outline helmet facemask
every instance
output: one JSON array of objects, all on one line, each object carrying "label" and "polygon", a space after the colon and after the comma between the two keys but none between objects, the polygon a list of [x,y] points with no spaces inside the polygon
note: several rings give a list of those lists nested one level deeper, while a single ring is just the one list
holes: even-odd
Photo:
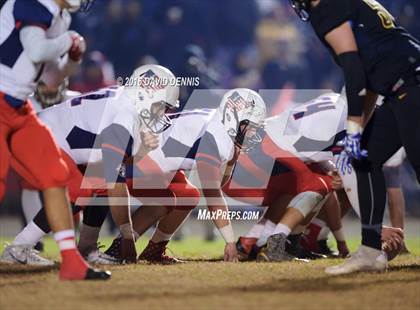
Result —
[{"label": "helmet facemask", "polygon": [[159,101],[161,102],[156,102],[151,105],[150,109],[142,109],[140,112],[140,117],[143,122],[150,131],[155,134],[159,134],[166,130],[172,125],[172,121],[166,114],[167,109],[172,108],[169,104],[163,101]]},{"label": "helmet facemask", "polygon": [[310,4],[311,0],[289,0],[290,5],[301,20],[306,22],[309,21],[310,17],[310,13],[309,15],[310,9]]},{"label": "helmet facemask", "polygon": [[[241,152],[248,153],[254,149],[258,144],[262,142],[262,138],[258,133],[260,126],[246,119],[240,122],[238,126],[238,130],[236,131],[232,129],[229,134],[233,139],[235,146],[239,148]],[[254,135],[249,133],[255,131]]]},{"label": "helmet facemask", "polygon": [[40,103],[43,109],[47,108],[60,103],[64,100],[65,94],[68,84],[68,80],[64,80],[56,89],[52,89],[46,85],[42,80],[38,82],[34,92],[34,96],[36,100]]}]

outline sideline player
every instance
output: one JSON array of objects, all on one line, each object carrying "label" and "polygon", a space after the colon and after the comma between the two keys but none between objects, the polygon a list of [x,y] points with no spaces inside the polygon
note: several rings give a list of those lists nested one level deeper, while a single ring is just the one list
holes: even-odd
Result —
[{"label": "sideline player", "polygon": [[[52,129],[66,161],[70,169],[69,190],[73,202],[81,195],[91,197],[93,188],[84,183],[89,182],[86,177],[90,176],[90,172],[95,172],[95,164],[102,162],[103,174],[106,183],[101,185],[100,189],[107,189],[110,207],[114,220],[119,227],[123,240],[122,246],[123,258],[129,262],[136,261],[136,256],[129,210],[128,192],[125,183],[125,177],[121,167],[125,161],[135,158],[140,159],[151,149],[157,147],[159,143],[158,134],[169,127],[171,123],[165,114],[166,108],[175,109],[178,105],[178,98],[179,90],[178,86],[171,84],[161,84],[159,80],[174,81],[175,77],[168,69],[157,65],[146,65],[136,69],[131,77],[132,81],[138,81],[139,85],[106,88],[77,97],[45,110],[40,115],[41,119]],[[30,247],[49,231],[49,225],[45,221],[45,216],[42,209],[35,218],[16,238],[13,244],[5,249],[2,257],[6,260],[16,258],[16,248],[20,240],[25,240],[25,245]],[[76,165],[86,165],[85,179]],[[141,82],[145,79],[149,79],[146,85]],[[21,250],[22,256],[27,253]]]},{"label": "sideline player", "polygon": [[[186,110],[175,115],[174,124],[163,141],[161,146],[150,153],[136,165],[139,171],[134,170],[133,187],[129,190],[133,196],[146,203],[133,214],[133,226],[138,235],[142,234],[157,221],[160,220],[158,225],[148,245],[140,255],[138,259],[156,263],[175,263],[175,259],[165,256],[166,246],[177,229],[197,204],[200,197],[199,186],[206,200],[208,209],[212,212],[227,211],[227,206],[222,193],[221,186],[224,168],[227,163],[235,161],[240,151],[251,147],[260,142],[260,138],[256,131],[263,125],[266,113],[265,103],[259,95],[250,89],[234,89],[227,92],[223,97],[218,109],[210,109]],[[226,243],[224,254],[225,261],[237,261],[237,256],[234,233],[229,218],[215,218],[214,222]],[[119,237],[105,253],[118,257],[118,249]],[[197,174],[200,185],[193,185],[184,175],[189,172]],[[157,197],[161,199],[167,197],[159,206],[156,202]],[[139,188],[143,185],[148,187]]]},{"label": "sideline player", "polygon": [[76,249],[74,232],[65,191],[65,187],[68,176],[68,169],[47,127],[41,123],[34,112],[28,97],[34,90],[35,82],[41,74],[45,63],[58,61],[61,55],[67,54],[66,58],[68,62],[78,62],[84,51],[84,40],[77,32],[68,31],[71,19],[69,11],[75,12],[92,1],[80,0],[58,0],[38,1],[8,0],[1,9],[0,13],[2,30],[0,34],[0,150],[0,201],[5,193],[5,180],[11,160],[16,162],[15,170],[28,182],[36,181],[39,189],[43,191],[48,219],[54,233],[54,237],[60,249],[62,260],[59,277],[63,280],[109,279],[111,273],[92,269],[88,266]]},{"label": "sideline player", "polygon": [[[412,165],[420,182],[420,100],[420,42],[397,24],[396,19],[376,0],[290,0],[292,6],[301,19],[310,22],[320,40],[328,49],[342,69],[345,81],[349,108],[346,137],[343,141],[345,150],[341,154],[338,163],[340,169],[346,171],[352,158],[357,174],[362,226],[362,244],[354,255],[342,264],[325,269],[328,274],[345,274],[360,271],[384,271],[387,267],[387,260],[381,249],[381,233],[383,217],[386,201],[386,191],[382,165],[403,145],[408,159]],[[384,104],[372,113],[378,95],[384,95]]]}]

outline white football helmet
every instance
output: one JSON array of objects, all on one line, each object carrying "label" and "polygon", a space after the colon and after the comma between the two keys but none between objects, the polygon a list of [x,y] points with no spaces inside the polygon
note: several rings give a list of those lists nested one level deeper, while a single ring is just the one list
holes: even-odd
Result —
[{"label": "white football helmet", "polygon": [[95,0],[65,0],[65,1],[70,7],[68,10],[69,12],[74,13],[78,11],[80,11],[84,12],[88,11],[91,6]]},{"label": "white football helmet", "polygon": [[[263,140],[258,133],[258,130],[262,128],[266,117],[266,108],[265,103],[259,94],[252,90],[244,88],[239,88],[228,91],[223,97],[219,109],[222,116],[222,122],[227,132],[237,147],[241,148],[241,151],[248,152]],[[255,134],[248,136],[247,131],[253,128],[255,130]]]},{"label": "white football helmet", "polygon": [[154,133],[160,133],[167,129],[173,123],[165,113],[166,109],[175,109],[179,107],[179,87],[175,76],[170,70],[162,66],[152,64],[150,65],[144,65],[136,69],[131,76],[124,87],[126,94],[132,99],[135,106],[138,111],[142,121],[149,130]]}]

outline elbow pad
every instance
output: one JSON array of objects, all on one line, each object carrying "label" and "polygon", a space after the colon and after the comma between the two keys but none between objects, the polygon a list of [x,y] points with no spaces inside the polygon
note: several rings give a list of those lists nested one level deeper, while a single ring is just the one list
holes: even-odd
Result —
[{"label": "elbow pad", "polygon": [[348,52],[338,55],[339,64],[342,68],[344,75],[346,88],[346,92],[348,105],[348,116],[361,116],[363,111],[364,100],[366,95],[366,76],[363,65],[357,51]]}]

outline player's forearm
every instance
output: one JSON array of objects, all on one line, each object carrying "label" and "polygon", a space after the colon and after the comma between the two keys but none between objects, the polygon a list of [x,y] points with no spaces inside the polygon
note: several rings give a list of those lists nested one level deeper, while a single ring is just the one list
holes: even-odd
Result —
[{"label": "player's forearm", "polygon": [[[213,190],[209,191],[203,190],[205,196],[208,203],[208,207],[209,211],[213,214],[228,214],[228,208],[220,190]],[[235,241],[234,235],[230,220],[228,217],[222,216],[217,216],[212,220],[226,243],[231,243]]]},{"label": "player's forearm", "polygon": [[364,106],[364,102],[366,95],[366,76],[364,70],[363,65],[357,52],[353,51],[351,52],[347,52],[339,55],[338,58],[343,71],[346,87],[346,93],[348,104],[348,113],[349,117],[361,117],[363,112]]},{"label": "player's forearm", "polygon": [[362,119],[362,127],[365,127],[367,123],[373,114],[376,104],[378,98],[378,94],[376,94],[370,91],[368,91],[366,96],[365,99],[363,112]]},{"label": "player's forearm", "polygon": [[72,39],[69,32],[65,32],[65,33],[55,38],[50,39],[46,37],[46,33],[42,28],[35,26],[28,26],[23,28],[20,32],[20,38],[25,52],[32,61],[36,63],[43,62],[52,61],[65,54],[70,48],[72,44]]}]

